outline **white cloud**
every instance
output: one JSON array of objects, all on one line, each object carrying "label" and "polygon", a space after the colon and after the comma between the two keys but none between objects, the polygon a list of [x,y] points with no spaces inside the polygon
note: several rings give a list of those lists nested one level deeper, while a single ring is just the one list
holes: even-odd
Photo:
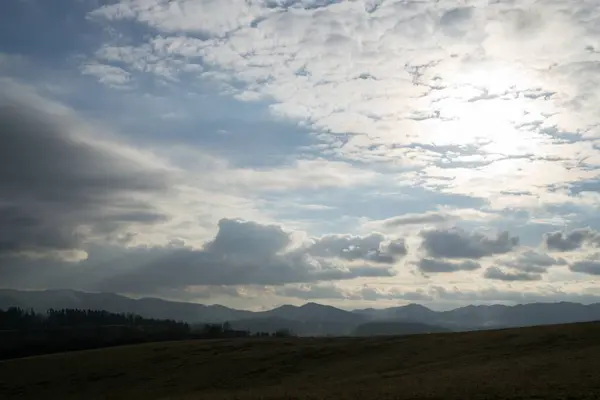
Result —
[{"label": "white cloud", "polygon": [[484,277],[488,279],[512,282],[513,281],[537,281],[542,279],[542,275],[540,273],[526,272],[522,272],[506,270],[505,270],[495,266],[486,269]]},{"label": "white cloud", "polygon": [[363,224],[362,228],[366,231],[371,231],[375,230],[390,233],[416,233],[420,231],[425,227],[444,227],[451,228],[462,221],[481,224],[482,225],[492,222],[501,218],[499,214],[485,212],[480,210],[465,208],[455,209],[448,207],[438,207],[437,211],[429,211],[422,213],[412,213],[402,214],[382,220],[371,220]]},{"label": "white cloud", "polygon": [[[595,136],[595,105],[598,99],[591,89],[600,76],[594,44],[598,36],[591,19],[581,16],[598,11],[590,4],[573,6],[571,2],[533,3],[523,0],[508,3],[471,1],[464,5],[455,1],[408,3],[399,1],[297,2],[179,0],[168,4],[157,0],[127,0],[101,8],[91,13],[95,18],[135,20],[161,31],[146,43],[111,56],[108,48],[100,49],[99,58],[124,58],[139,71],[158,61],[186,63],[199,58],[213,70],[206,77],[244,82],[243,86],[229,89],[240,99],[273,98],[272,112],[303,121],[328,133],[353,133],[347,142],[333,136],[328,153],[348,159],[424,168],[422,177],[431,185],[437,178],[450,178],[443,191],[487,197],[500,208],[508,201],[530,208],[557,197],[547,191],[547,186],[591,178],[596,175],[578,163],[582,160],[600,165],[599,151],[589,142],[558,142],[551,132],[576,132],[588,137]],[[464,154],[451,150],[433,151],[413,145],[471,146]],[[499,192],[521,191],[526,186],[532,196],[510,197]],[[556,31],[562,32],[560,40],[554,40]]]},{"label": "white cloud", "polygon": [[171,32],[191,31],[211,35],[220,36],[237,29],[244,25],[249,25],[260,12],[260,8],[252,4],[254,2],[247,2],[232,0],[225,1],[217,0],[200,1],[188,0],[173,2],[167,2],[152,0],[127,0],[116,4],[106,5],[90,13],[91,17],[102,17],[110,19],[135,19],[164,31]]},{"label": "white cloud", "polygon": [[95,76],[98,80],[100,82],[109,86],[122,87],[126,85],[131,80],[131,74],[125,70],[119,67],[94,62],[85,64],[80,68],[83,74]]}]

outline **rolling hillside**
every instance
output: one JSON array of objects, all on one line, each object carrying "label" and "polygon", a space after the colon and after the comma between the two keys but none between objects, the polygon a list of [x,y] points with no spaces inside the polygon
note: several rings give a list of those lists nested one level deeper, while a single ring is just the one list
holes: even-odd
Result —
[{"label": "rolling hillside", "polygon": [[451,332],[449,329],[437,326],[415,322],[393,321],[377,321],[375,322],[370,322],[359,325],[353,332],[353,336],[378,336],[401,335],[407,335],[425,333],[434,333]]},{"label": "rolling hillside", "polygon": [[269,399],[474,399],[595,399],[600,391],[600,372],[597,367],[600,356],[600,323],[569,325],[460,333],[449,333],[396,337],[362,338],[320,338],[195,341],[149,344],[36,357],[0,362],[0,399],[45,399],[236,399],[240,400]]}]

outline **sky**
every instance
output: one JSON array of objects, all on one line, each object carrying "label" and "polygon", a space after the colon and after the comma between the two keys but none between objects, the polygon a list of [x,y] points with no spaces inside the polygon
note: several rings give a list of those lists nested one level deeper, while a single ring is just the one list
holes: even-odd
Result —
[{"label": "sky", "polygon": [[75,0],[57,3],[40,0],[0,1],[0,287],[24,289],[72,289],[197,302],[257,310],[312,301],[350,309],[419,303],[437,310],[473,304],[512,304],[542,301],[600,302],[600,115],[600,0]]}]

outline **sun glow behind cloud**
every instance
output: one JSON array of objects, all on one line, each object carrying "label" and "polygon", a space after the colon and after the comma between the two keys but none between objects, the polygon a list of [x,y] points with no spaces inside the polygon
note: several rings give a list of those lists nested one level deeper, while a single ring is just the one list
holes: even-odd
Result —
[{"label": "sun glow behind cloud", "polygon": [[524,94],[527,89],[536,87],[535,81],[527,79],[524,74],[520,74],[515,70],[491,63],[484,68],[459,72],[444,80],[450,90],[441,89],[439,95],[431,101],[431,106],[441,119],[431,136],[432,143],[439,145],[476,145],[487,154],[492,155],[511,156],[536,153],[537,143],[542,139],[539,134],[519,128],[541,120],[544,111],[539,103],[530,101]]}]

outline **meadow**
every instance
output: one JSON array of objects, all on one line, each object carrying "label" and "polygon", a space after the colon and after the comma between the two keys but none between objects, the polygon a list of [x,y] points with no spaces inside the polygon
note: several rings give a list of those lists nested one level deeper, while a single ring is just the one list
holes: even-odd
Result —
[{"label": "meadow", "polygon": [[0,398],[53,399],[259,399],[525,399],[600,399],[600,323],[575,324],[461,333],[442,333],[393,337],[343,338],[255,338],[204,340],[152,343],[22,358],[0,362]]}]

